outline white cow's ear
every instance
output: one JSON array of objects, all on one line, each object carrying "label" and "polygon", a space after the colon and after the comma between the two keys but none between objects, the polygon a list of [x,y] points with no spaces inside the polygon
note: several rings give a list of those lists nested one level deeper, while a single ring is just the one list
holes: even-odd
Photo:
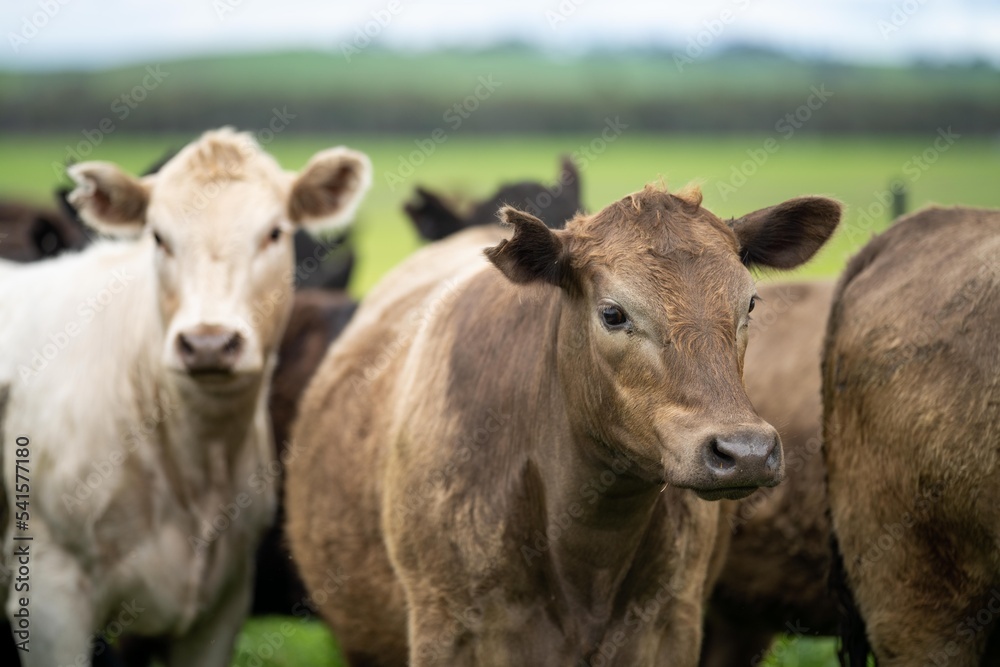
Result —
[{"label": "white cow's ear", "polygon": [[356,210],[372,182],[372,168],[370,160],[365,154],[342,146],[322,151],[313,156],[306,166],[293,181],[288,202],[288,214],[290,220],[305,227],[312,232],[324,229],[344,228],[350,223]]},{"label": "white cow's ear", "polygon": [[114,236],[126,236],[138,234],[144,224],[149,197],[149,184],[125,173],[112,163],[95,161],[71,165],[66,171],[77,185],[68,196],[68,201],[77,211],[81,219],[89,226],[102,233]]}]

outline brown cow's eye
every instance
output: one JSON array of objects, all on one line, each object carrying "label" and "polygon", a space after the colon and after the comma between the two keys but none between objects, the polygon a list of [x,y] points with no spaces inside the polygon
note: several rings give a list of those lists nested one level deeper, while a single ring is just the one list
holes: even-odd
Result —
[{"label": "brown cow's eye", "polygon": [[601,315],[602,321],[606,328],[614,330],[624,328],[629,322],[628,318],[622,308],[616,305],[606,305],[601,308]]},{"label": "brown cow's eye", "polygon": [[758,297],[755,296],[751,298],[748,310],[748,314],[749,313],[753,311]]}]

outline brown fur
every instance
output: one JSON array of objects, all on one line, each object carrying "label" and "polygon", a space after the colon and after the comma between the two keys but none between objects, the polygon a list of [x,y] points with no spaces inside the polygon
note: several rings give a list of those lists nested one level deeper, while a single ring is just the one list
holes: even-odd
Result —
[{"label": "brown fur", "polygon": [[87,237],[81,224],[53,209],[39,207],[9,201],[0,203],[0,257],[21,262],[34,261],[54,256],[65,250],[78,249],[87,244]]},{"label": "brown fur", "polygon": [[776,283],[757,287],[762,300],[754,311],[744,373],[747,393],[759,414],[778,429],[785,452],[787,473],[785,481],[772,489],[761,489],[740,502],[726,519],[725,529],[732,534],[727,559],[712,596],[705,632],[703,667],[726,667],[755,664],[777,633],[835,635],[837,614],[827,587],[829,564],[829,525],[826,508],[824,472],[821,449],[820,356],[833,293],[833,283]]},{"label": "brown fur", "polygon": [[[497,230],[473,229],[423,249],[376,286],[331,351],[307,391],[295,426],[286,492],[292,550],[314,600],[355,665],[570,665],[603,659],[615,665],[696,665],[704,601],[719,521],[719,505],[700,501],[685,485],[709,497],[743,496],[699,462],[705,437],[737,429],[774,439],[774,431],[753,412],[740,379],[752,282],[739,257],[745,248],[758,250],[754,233],[739,235],[710,213],[661,191],[648,189],[542,237],[543,223],[508,210],[515,234],[488,253],[502,273],[486,264],[476,250],[503,238]],[[597,305],[608,294],[622,300],[635,325],[629,332],[604,330]],[[833,229],[840,214],[834,205],[820,215],[804,214],[793,224]]]},{"label": "brown fur", "polygon": [[1000,308],[1000,212],[957,207],[929,209],[902,219],[853,258],[837,289],[823,359],[824,438],[831,512],[847,578],[864,621],[873,651],[882,667],[931,664],[958,667],[1000,664],[994,621],[1000,608],[992,597],[1000,588],[1000,508],[997,475],[1000,464]]},{"label": "brown fur", "polygon": [[285,532],[285,512],[282,490],[291,429],[301,396],[329,346],[345,327],[356,309],[356,303],[344,292],[314,289],[295,291],[292,311],[278,351],[278,361],[272,381],[268,404],[276,450],[276,458],[281,467],[277,472],[277,490],[280,498],[274,522],[265,534],[257,552],[253,607],[251,611],[253,615],[278,614],[302,616],[311,612],[303,585],[293,565]]}]

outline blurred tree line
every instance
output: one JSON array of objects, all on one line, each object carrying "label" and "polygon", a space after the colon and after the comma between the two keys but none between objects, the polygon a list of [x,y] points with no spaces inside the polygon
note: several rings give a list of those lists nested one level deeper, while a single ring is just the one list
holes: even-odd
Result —
[{"label": "blurred tree line", "polygon": [[920,62],[907,67],[877,67],[797,59],[757,49],[737,48],[712,56],[690,57],[681,51],[597,52],[574,58],[555,58],[517,45],[477,52],[439,52],[405,55],[370,46],[346,57],[340,51],[241,55],[171,61],[100,71],[0,72],[0,129],[9,132],[93,132],[102,127],[125,128],[130,132],[195,131],[222,124],[262,129],[281,115],[292,131],[385,132],[429,133],[438,128],[476,132],[589,132],[616,116],[632,130],[692,132],[773,132],[805,126],[809,132],[906,134],[932,132],[948,125],[963,133],[986,134],[1000,130],[1000,71],[985,63],[943,66]]}]

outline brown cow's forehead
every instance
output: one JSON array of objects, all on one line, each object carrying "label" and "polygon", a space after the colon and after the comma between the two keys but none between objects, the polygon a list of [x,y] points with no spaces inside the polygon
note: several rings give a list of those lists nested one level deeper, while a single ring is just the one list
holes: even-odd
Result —
[{"label": "brown cow's forehead", "polygon": [[736,253],[738,249],[735,236],[725,223],[697,203],[651,187],[647,188],[610,205],[593,216],[578,218],[566,226],[574,239],[576,254],[582,254],[582,261],[593,260],[608,265],[620,264],[625,258],[643,255],[670,257],[678,254],[696,256],[714,251],[719,254]]}]

